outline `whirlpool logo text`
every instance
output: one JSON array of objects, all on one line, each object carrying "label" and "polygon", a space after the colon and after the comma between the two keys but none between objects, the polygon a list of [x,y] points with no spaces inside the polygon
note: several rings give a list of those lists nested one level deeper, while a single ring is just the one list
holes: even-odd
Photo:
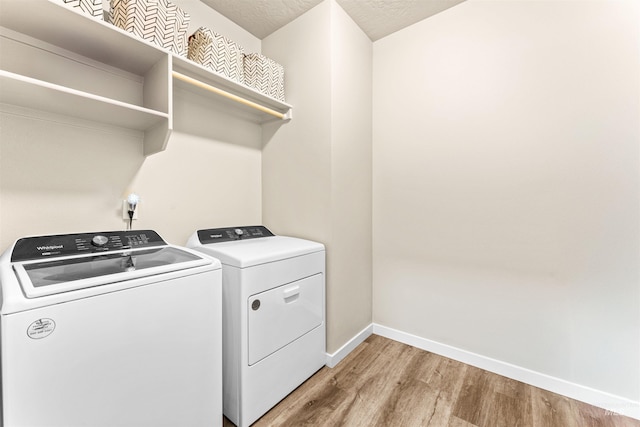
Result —
[{"label": "whirlpool logo text", "polygon": [[64,245],[49,245],[47,246],[39,246],[38,245],[37,250],[41,251],[48,250],[64,249]]}]

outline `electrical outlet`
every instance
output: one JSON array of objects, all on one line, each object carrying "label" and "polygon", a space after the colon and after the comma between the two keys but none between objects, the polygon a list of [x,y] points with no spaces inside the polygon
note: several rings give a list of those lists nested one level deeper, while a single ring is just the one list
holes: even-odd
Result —
[{"label": "electrical outlet", "polygon": [[[122,212],[123,216],[123,219],[128,221],[129,219],[129,213],[128,215],[129,205],[127,201],[128,200],[123,200],[123,208]],[[140,203],[138,203],[134,212],[133,219],[137,221],[139,213],[140,207]]]}]

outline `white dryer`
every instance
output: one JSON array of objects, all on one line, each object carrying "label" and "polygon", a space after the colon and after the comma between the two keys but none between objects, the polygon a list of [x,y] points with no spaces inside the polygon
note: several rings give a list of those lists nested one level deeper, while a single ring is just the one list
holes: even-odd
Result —
[{"label": "white dryer", "polygon": [[249,426],[323,366],[326,362],[325,335],[325,247],[319,243],[296,238],[274,235],[263,226],[249,226],[200,230],[192,235],[187,245],[222,261],[223,280],[223,413],[239,427]]},{"label": "white dryer", "polygon": [[0,256],[0,327],[1,395],[0,426],[90,427],[220,426],[222,422],[221,349],[221,266],[218,261],[190,250],[169,245],[153,230],[140,231],[88,233],[22,238]]}]

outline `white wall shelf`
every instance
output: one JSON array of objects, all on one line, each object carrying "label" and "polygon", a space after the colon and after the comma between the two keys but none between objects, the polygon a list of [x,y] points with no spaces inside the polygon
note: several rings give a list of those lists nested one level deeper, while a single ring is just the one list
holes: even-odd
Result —
[{"label": "white wall shelf", "polygon": [[71,116],[137,130],[144,131],[154,127],[168,119],[168,114],[133,105],[54,84],[0,70],[0,101],[4,103]]},{"label": "white wall shelf", "polygon": [[189,90],[195,90],[206,95],[207,90],[205,86],[211,86],[222,90],[238,97],[248,102],[237,101],[241,104],[243,104],[247,111],[254,113],[258,122],[264,122],[279,119],[275,115],[268,112],[262,111],[258,108],[249,106],[248,103],[254,103],[274,112],[281,114],[280,120],[287,120],[291,119],[292,109],[291,105],[266,95],[254,89],[234,81],[223,75],[210,71],[201,65],[182,57],[174,56],[173,61],[173,70],[196,81],[201,83],[201,85],[189,83],[179,78],[174,78],[174,83]]},{"label": "white wall shelf", "polygon": [[[0,26],[20,34],[94,61],[141,77],[143,83],[144,101],[142,106],[130,104],[34,78],[7,70],[0,70],[0,102],[40,110],[49,111],[137,130],[144,131],[144,153],[148,155],[164,150],[172,128],[173,104],[173,85],[186,87],[210,98],[212,102],[229,102],[231,98],[242,110],[250,112],[255,121],[259,123],[274,120],[287,120],[291,118],[292,106],[211,71],[185,58],[174,55],[168,51],[137,37],[110,24],[52,0],[0,0]],[[220,92],[231,95],[221,97]]]}]

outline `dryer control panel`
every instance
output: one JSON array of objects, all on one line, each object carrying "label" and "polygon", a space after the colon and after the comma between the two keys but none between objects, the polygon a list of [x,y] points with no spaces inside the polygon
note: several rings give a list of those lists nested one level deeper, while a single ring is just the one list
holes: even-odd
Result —
[{"label": "dryer control panel", "polygon": [[16,262],[55,257],[106,252],[127,249],[152,247],[166,245],[165,241],[153,230],[133,230],[131,231],[119,231],[42,236],[22,238],[17,241],[12,252],[11,262]]},{"label": "dryer control panel", "polygon": [[198,230],[197,233],[201,244],[206,244],[242,240],[274,236],[265,226],[242,226],[240,227],[233,227]]}]

